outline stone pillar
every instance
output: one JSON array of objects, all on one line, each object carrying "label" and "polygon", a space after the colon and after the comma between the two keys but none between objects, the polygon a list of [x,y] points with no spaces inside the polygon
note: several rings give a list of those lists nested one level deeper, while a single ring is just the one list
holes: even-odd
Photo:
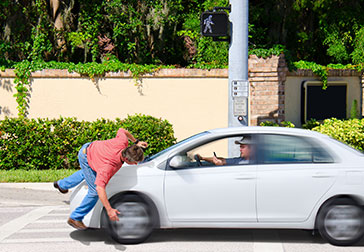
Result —
[{"label": "stone pillar", "polygon": [[259,124],[264,121],[270,121],[279,123],[285,120],[285,90],[284,86],[288,69],[286,65],[285,59],[283,54],[277,56],[273,56],[265,59],[263,58],[259,58],[255,55],[249,56],[249,71],[250,93],[250,125],[254,126]]}]

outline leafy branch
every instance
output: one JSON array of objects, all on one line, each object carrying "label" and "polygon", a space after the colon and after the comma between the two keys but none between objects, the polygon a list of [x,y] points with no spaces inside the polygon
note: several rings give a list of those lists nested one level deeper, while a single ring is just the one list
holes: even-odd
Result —
[{"label": "leafy branch", "polygon": [[293,63],[296,68],[299,69],[305,69],[312,70],[314,74],[318,75],[320,77],[323,84],[323,89],[327,89],[327,82],[328,74],[329,70],[334,69],[350,69],[355,70],[361,73],[364,71],[364,65],[363,63],[356,65],[349,64],[345,65],[339,64],[330,64],[326,66],[321,65],[314,62],[303,61],[299,61]]}]

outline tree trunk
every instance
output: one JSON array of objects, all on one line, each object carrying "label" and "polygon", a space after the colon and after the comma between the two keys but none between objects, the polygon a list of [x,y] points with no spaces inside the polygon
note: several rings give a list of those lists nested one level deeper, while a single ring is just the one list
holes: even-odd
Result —
[{"label": "tree trunk", "polygon": [[[56,31],[61,31],[64,27],[64,25],[62,21],[61,16],[62,9],[60,5],[61,0],[49,0],[52,16],[54,23],[54,27]],[[66,47],[64,38],[57,35],[57,43],[58,49],[60,49],[62,53],[66,51]]]}]

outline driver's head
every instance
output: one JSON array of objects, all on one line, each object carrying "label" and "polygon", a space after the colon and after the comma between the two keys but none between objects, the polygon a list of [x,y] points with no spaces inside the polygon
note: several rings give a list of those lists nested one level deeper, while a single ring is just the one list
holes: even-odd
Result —
[{"label": "driver's head", "polygon": [[239,144],[240,146],[240,156],[247,160],[249,160],[251,155],[251,143],[252,145],[251,137],[249,136],[244,136],[242,139],[235,141],[235,144]]}]

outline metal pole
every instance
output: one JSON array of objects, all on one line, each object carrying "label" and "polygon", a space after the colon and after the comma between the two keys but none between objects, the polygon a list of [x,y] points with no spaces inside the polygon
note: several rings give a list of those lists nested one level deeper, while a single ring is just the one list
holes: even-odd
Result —
[{"label": "metal pole", "polygon": [[[231,38],[229,50],[229,89],[228,99],[229,103],[228,108],[228,126],[230,127],[249,126],[249,94],[248,71],[248,13],[249,0],[230,0],[231,10],[229,17],[232,25],[231,30]],[[234,156],[239,156],[239,148],[234,143],[234,139],[229,142],[229,157]]]}]

